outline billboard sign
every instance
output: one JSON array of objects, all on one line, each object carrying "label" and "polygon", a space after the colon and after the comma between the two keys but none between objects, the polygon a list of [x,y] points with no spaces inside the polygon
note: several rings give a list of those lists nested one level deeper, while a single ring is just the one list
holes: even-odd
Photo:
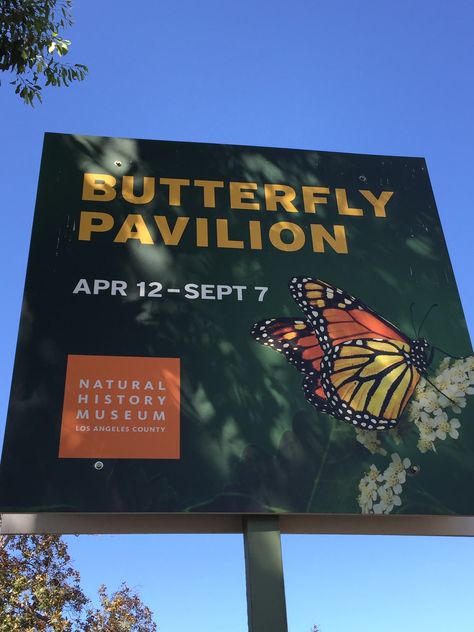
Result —
[{"label": "billboard sign", "polygon": [[241,513],[474,515],[474,427],[471,423],[474,366],[469,339],[424,160],[420,159],[253,147],[46,134],[1,469],[1,506],[5,512],[232,512]]}]

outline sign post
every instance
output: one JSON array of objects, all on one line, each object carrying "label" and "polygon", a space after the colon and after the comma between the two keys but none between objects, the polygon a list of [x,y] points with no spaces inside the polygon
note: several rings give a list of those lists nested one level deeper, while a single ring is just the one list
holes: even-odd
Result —
[{"label": "sign post", "polygon": [[278,516],[250,516],[243,517],[245,561],[247,588],[247,604],[249,627],[249,632],[259,632],[265,630],[276,632],[287,632],[287,626],[286,607],[280,533]]},{"label": "sign post", "polygon": [[45,139],[0,476],[1,533],[244,533],[249,632],[287,632],[280,531],[290,533],[377,533],[474,534],[474,428],[471,402],[474,366],[469,339],[424,160],[297,150],[48,134]]}]

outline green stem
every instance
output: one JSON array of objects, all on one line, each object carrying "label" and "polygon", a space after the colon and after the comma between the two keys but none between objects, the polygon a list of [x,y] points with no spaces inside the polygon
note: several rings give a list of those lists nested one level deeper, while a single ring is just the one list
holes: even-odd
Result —
[{"label": "green stem", "polygon": [[212,498],[197,503],[189,506],[184,509],[185,512],[191,512],[203,506],[205,506],[210,502],[222,497],[240,497],[259,502],[268,512],[273,513],[288,513],[290,510],[282,508],[271,506],[267,504],[260,501],[249,494],[238,492],[223,492],[213,496]]},{"label": "green stem", "polygon": [[321,459],[317,474],[314,481],[312,489],[306,508],[306,512],[310,512],[310,509],[313,504],[314,499],[316,492],[322,473],[327,457],[329,450],[332,437],[333,427],[332,423],[331,426],[328,437],[324,452]]},{"label": "green stem", "polygon": [[433,506],[437,508],[442,514],[451,515],[457,515],[457,513],[452,510],[445,505],[429,492],[424,489],[420,487],[419,488],[417,493],[421,496],[426,498],[430,500]]}]

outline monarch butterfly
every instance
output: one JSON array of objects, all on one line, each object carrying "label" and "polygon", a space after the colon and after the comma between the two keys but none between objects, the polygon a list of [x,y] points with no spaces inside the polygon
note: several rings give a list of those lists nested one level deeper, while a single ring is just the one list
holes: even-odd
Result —
[{"label": "monarch butterfly", "polygon": [[398,422],[421,376],[425,375],[433,357],[433,350],[424,338],[411,340],[395,326],[352,295],[323,281],[307,277],[293,277],[289,284],[291,294],[307,319],[277,318],[260,321],[253,326],[251,334],[260,343],[284,354],[288,361],[306,376],[302,385],[306,399],[319,410],[330,414],[337,419],[367,430],[381,430],[393,428]]}]

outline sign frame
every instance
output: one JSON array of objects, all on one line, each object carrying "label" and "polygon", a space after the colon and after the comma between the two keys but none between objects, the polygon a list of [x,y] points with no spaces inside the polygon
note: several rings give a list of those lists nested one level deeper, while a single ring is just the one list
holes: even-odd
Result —
[{"label": "sign frame", "polygon": [[[334,277],[345,277],[341,271],[343,258],[349,256],[350,262],[360,264],[367,257],[372,266],[381,254],[396,262],[402,252],[411,256],[396,265],[405,267],[401,283],[407,283],[408,266],[411,274],[413,261],[420,263],[420,278],[448,290],[446,304],[442,305],[443,317],[452,317],[453,321],[462,325],[454,328],[453,345],[459,348],[468,344],[468,333],[462,328],[463,316],[424,159],[356,155],[354,154],[335,154],[330,152],[117,139],[47,134],[34,225],[42,231],[40,238],[34,233],[28,267],[30,276],[34,271],[34,262],[41,261],[41,249],[45,246],[44,270],[52,272],[59,295],[48,294],[48,288],[44,289],[49,300],[58,308],[66,295],[66,285],[72,281],[67,277],[71,270],[77,273],[76,282],[67,291],[75,295],[74,302],[67,302],[66,317],[72,320],[71,329],[77,328],[80,323],[76,316],[75,305],[86,320],[90,316],[84,306],[87,301],[86,295],[110,289],[112,296],[128,298],[122,281],[114,280],[112,283],[95,279],[89,286],[78,263],[85,262],[87,252],[96,252],[92,258],[95,266],[102,264],[111,273],[112,268],[107,268],[107,256],[101,258],[98,243],[107,255],[113,255],[115,263],[122,254],[127,261],[140,260],[137,268],[145,271],[146,265],[141,259],[143,252],[156,244],[145,222],[147,212],[149,220],[154,219],[164,243],[158,247],[181,246],[180,238],[196,213],[206,215],[206,217],[197,217],[195,233],[191,231],[190,241],[183,240],[183,250],[181,254],[176,247],[173,256],[193,254],[197,247],[201,252],[232,255],[233,251],[260,255],[266,262],[267,270],[272,269],[272,250],[280,251],[283,272],[271,290],[276,297],[268,304],[258,305],[264,293],[253,294],[251,309],[242,309],[243,287],[218,284],[212,288],[208,285],[191,284],[190,298],[209,303],[203,299],[226,299],[229,296],[228,288],[234,292],[235,305],[224,309],[217,324],[232,325],[232,314],[238,306],[239,327],[242,322],[240,338],[231,341],[230,347],[238,350],[234,360],[240,363],[242,384],[237,384],[240,388],[235,401],[245,402],[241,386],[245,386],[247,366],[252,366],[255,376],[260,369],[271,377],[274,370],[278,376],[278,388],[271,384],[265,393],[265,404],[254,414],[250,405],[245,404],[232,410],[223,406],[218,424],[230,419],[229,428],[238,427],[242,416],[250,407],[253,416],[245,441],[241,441],[222,469],[224,472],[229,463],[235,463],[239,445],[262,448],[255,461],[264,457],[277,445],[276,456],[266,460],[266,465],[285,460],[287,453],[296,452],[307,440],[310,445],[320,444],[315,456],[323,460],[319,470],[315,469],[314,483],[310,482],[306,514],[301,511],[302,504],[292,498],[281,503],[268,501],[268,513],[262,513],[260,506],[261,497],[255,496],[258,501],[242,510],[244,501],[236,502],[246,496],[238,487],[233,499],[236,505],[228,504],[215,492],[216,486],[209,485],[205,493],[193,491],[191,471],[198,471],[197,462],[190,460],[189,471],[175,478],[180,479],[176,491],[171,485],[165,490],[171,499],[174,492],[182,515],[173,512],[172,504],[166,498],[161,504],[153,498],[151,505],[143,505],[143,523],[137,519],[136,505],[130,504],[134,491],[129,488],[123,500],[108,509],[106,514],[98,501],[90,502],[88,495],[77,493],[69,507],[65,501],[67,485],[63,485],[61,502],[54,503],[52,494],[46,503],[29,500],[35,496],[24,495],[19,503],[4,501],[4,529],[60,529],[62,523],[66,529],[71,516],[77,516],[86,529],[114,529],[116,520],[125,518],[120,506],[130,507],[130,516],[139,521],[130,523],[130,528],[150,529],[150,532],[171,528],[179,532],[194,532],[194,529],[210,529],[206,516],[214,516],[212,531],[231,529],[239,532],[242,515],[280,515],[283,531],[299,533],[326,533],[328,528],[347,533],[374,532],[434,533],[436,529],[446,534],[472,534],[471,517],[464,516],[466,504],[458,503],[457,516],[442,516],[443,505],[441,501],[437,507],[423,502],[419,506],[427,512],[418,515],[418,510],[408,515],[359,515],[355,513],[347,514],[347,508],[353,506],[357,495],[341,504],[325,502],[324,495],[338,499],[338,494],[327,483],[331,476],[346,476],[346,473],[335,475],[336,469],[323,470],[326,466],[327,447],[322,446],[327,439],[329,445],[332,424],[336,424],[337,431],[347,429],[341,421],[327,420],[325,407],[316,405],[317,413],[308,406],[320,400],[313,395],[312,401],[305,390],[305,401],[301,393],[301,374],[292,373],[292,368],[274,358],[270,350],[258,348],[257,342],[265,342],[253,333],[254,341],[250,335],[250,324],[272,322],[275,317],[296,323],[295,329],[309,327],[290,317],[297,316],[289,310],[303,309],[299,317],[309,317],[304,302],[298,302],[294,279],[305,278],[300,275],[317,260],[325,277],[333,270]],[[167,371],[179,391],[180,379],[189,379],[192,363],[184,352],[178,353],[173,345],[182,333],[174,334],[174,343],[170,343],[169,329],[158,341],[165,347],[161,352],[150,352],[150,358],[144,358],[147,350],[145,330],[141,330],[141,351],[136,352],[133,345],[124,345],[114,353],[113,345],[107,346],[107,340],[98,334],[91,341],[85,333],[77,345],[72,334],[56,335],[53,324],[45,337],[43,347],[33,339],[29,341],[34,345],[36,356],[51,356],[37,360],[31,372],[23,371],[22,361],[29,354],[29,347],[24,341],[20,343],[13,383],[16,384],[16,394],[12,398],[11,414],[18,420],[24,403],[21,390],[44,372],[47,362],[54,366],[54,395],[48,393],[46,398],[54,402],[54,429],[48,428],[48,463],[51,471],[43,472],[42,467],[37,467],[43,477],[51,482],[54,477],[61,483],[59,472],[65,472],[69,482],[83,476],[84,488],[101,489],[105,499],[108,492],[107,484],[112,480],[111,487],[116,493],[120,482],[127,474],[124,461],[144,460],[141,470],[144,482],[148,486],[151,471],[148,465],[156,456],[163,461],[179,460],[182,453],[187,459],[193,446],[192,441],[187,435],[195,420],[189,414],[189,401],[185,429],[180,436],[184,437],[183,450],[175,443],[179,426],[172,443],[163,452],[143,452],[141,455],[130,451],[126,441],[117,441],[115,451],[100,453],[100,448],[82,445],[78,446],[78,430],[75,437],[73,421],[69,422],[68,433],[62,431],[65,429],[65,419],[74,403],[65,398],[62,419],[58,417],[57,407],[62,387],[61,367],[65,364],[64,356],[67,354],[68,372],[71,360],[82,362],[81,369],[87,378],[82,380],[77,370],[69,378],[76,389],[74,398],[85,397],[77,389],[81,381],[89,385],[102,376],[92,371],[93,357],[108,359],[116,364],[122,361],[125,366],[130,358],[176,361],[172,370],[164,362],[158,366],[158,371]],[[397,287],[396,271],[391,279],[392,287],[396,289],[384,295],[384,302],[372,310],[362,300],[346,293],[342,294],[345,303],[353,309],[362,309],[368,318],[376,319],[383,331],[399,332],[399,341],[409,343],[409,339],[381,315],[395,313],[394,322],[400,323],[401,318],[405,319],[401,329],[408,331],[409,309],[401,303],[405,288]],[[38,276],[30,285],[27,277],[27,297],[20,338],[28,334],[28,309],[33,304],[33,312],[43,327],[48,319],[48,310],[41,304]],[[393,476],[398,467],[398,479],[392,484],[392,495],[400,494],[396,490],[405,484],[406,476],[417,476],[420,468],[396,453],[391,455],[394,459],[380,476]],[[293,425],[275,424],[275,428],[268,432],[262,427],[262,420],[270,420],[277,415],[279,406],[290,410],[287,417],[294,414]],[[332,280],[330,285],[323,282],[314,301],[316,303],[332,300],[337,288],[335,284],[342,281]],[[276,184],[282,182],[285,164],[289,168],[292,160],[298,161],[314,170],[305,171],[302,177],[296,168],[291,171],[291,184]],[[9,480],[15,480],[15,473],[22,478],[23,491],[27,486],[25,476],[18,464],[7,454]],[[51,437],[59,436],[58,422],[61,426],[61,450],[58,456],[63,457],[61,467],[51,467],[55,447]],[[197,310],[202,318],[197,328],[185,340],[191,343],[204,329],[202,326],[211,312],[203,307]],[[249,175],[261,174],[261,183],[239,182],[237,178],[243,179],[243,165],[250,170],[250,166],[256,170]],[[211,180],[211,175],[224,179],[226,168],[221,166],[218,157],[227,156],[234,167],[226,181]],[[230,231],[247,222],[250,235],[248,243]],[[146,169],[156,148],[160,147],[164,153],[155,164],[152,177]],[[125,160],[126,150],[133,146],[144,154],[140,160]],[[357,280],[357,275],[352,277],[375,300],[371,279]],[[206,232],[217,213],[215,250],[211,247],[211,232]],[[205,476],[209,481],[218,470],[219,450],[214,450],[214,471],[209,470]],[[145,280],[135,283],[139,297],[148,299]],[[22,444],[11,427],[7,428],[9,446]],[[93,300],[99,305],[94,307],[90,317],[95,325],[94,318],[101,316],[100,295]],[[99,324],[106,331],[107,320],[115,312],[102,303],[106,315]],[[370,446],[356,439],[376,457],[383,453],[380,445]],[[174,482],[172,464],[165,467],[164,483]],[[62,162],[54,149],[61,147],[64,151],[69,148],[72,155]],[[200,353],[198,345],[191,346],[190,357],[197,366]],[[229,203],[216,202],[219,190],[229,191]],[[287,488],[281,496],[290,495],[298,487],[295,481],[286,481]],[[172,315],[177,314],[182,319],[179,308],[173,307],[166,315],[168,324],[174,325]],[[259,473],[258,467],[249,460],[248,471],[243,474],[247,481],[250,474]],[[226,487],[233,479],[224,474],[221,482],[222,497],[226,496]],[[163,185],[157,198],[160,209],[169,204],[165,210],[156,210],[154,186]],[[267,407],[272,395],[279,394],[275,401],[279,403],[267,414]],[[195,187],[191,201],[185,201],[185,187]],[[379,501],[379,511],[391,511],[389,501]],[[389,234],[394,244],[392,253],[383,245]],[[298,252],[302,247],[313,247],[310,255],[307,252],[298,260]],[[48,200],[51,200],[51,217],[42,217]],[[51,246],[57,243],[56,254],[59,265],[52,262]],[[47,428],[48,411],[41,411],[41,423]],[[339,420],[347,421],[341,411],[328,411]],[[146,311],[133,313],[136,321],[140,318],[146,322]],[[205,401],[202,409],[212,416],[212,405]],[[382,269],[379,278],[390,281],[387,269]],[[50,227],[59,228],[54,222],[65,220],[57,235]],[[454,439],[457,432],[457,426],[449,427],[449,435]],[[297,208],[293,192],[302,189]],[[247,355],[240,354],[239,344],[244,340]],[[285,287],[289,277],[296,275],[290,285],[291,295]],[[115,341],[125,323],[115,326]],[[118,232],[108,235],[116,219]],[[213,380],[225,371],[213,369]],[[199,157],[210,155],[208,164],[199,161]],[[316,484],[323,483],[322,492],[315,494]],[[432,515],[430,509],[440,507],[440,515]],[[45,512],[27,513],[44,505]],[[363,289],[353,290],[358,297],[365,296]],[[268,228],[269,243],[261,240]],[[85,265],[88,274],[94,271],[93,265]],[[174,410],[174,418],[179,418],[179,405]],[[413,350],[409,360],[415,359],[416,353],[425,353]],[[308,433],[314,424],[316,435],[310,436]],[[277,306],[283,303],[282,314],[277,313]],[[104,162],[97,166],[99,151]],[[355,252],[349,253],[353,246],[349,238],[352,234]],[[184,516],[190,517],[189,526],[185,526]],[[335,176],[331,170],[338,165],[339,171]],[[375,503],[369,499],[369,514]],[[110,522],[104,523],[104,516],[110,515]],[[266,333],[265,324],[257,331]],[[186,485],[182,480],[188,478],[192,484]],[[423,296],[427,301],[430,295],[427,290]],[[283,237],[284,231],[289,231],[290,237]],[[395,507],[400,499],[397,497],[391,508]],[[422,226],[429,236],[427,237],[421,232]],[[252,403],[258,405],[258,398],[253,398]],[[97,513],[92,513],[91,507],[97,507]],[[159,513],[153,507],[163,506]],[[127,168],[136,175],[127,175]],[[225,261],[232,262],[232,256],[228,256]],[[211,332],[215,323],[209,321]],[[253,488],[248,495],[253,500]],[[165,290],[177,292],[176,287]],[[314,256],[323,255],[323,258],[313,259]],[[419,507],[412,498],[412,506]],[[360,254],[356,249],[363,244]],[[33,450],[31,444],[25,452]],[[292,441],[284,443],[283,437]],[[420,338],[420,330],[414,338]],[[202,402],[195,405],[197,411]],[[342,453],[337,456],[343,462]],[[203,513],[202,508],[205,506],[208,511]],[[261,286],[250,289],[262,290]],[[67,507],[64,512],[57,508]],[[100,168],[108,173],[99,173]],[[435,330],[431,322],[427,325]],[[321,338],[317,341],[322,348]],[[133,383],[133,375],[131,374],[130,383]],[[225,391],[225,384],[219,387]],[[193,395],[199,392],[197,386]],[[38,466],[38,458],[35,457],[35,463]],[[187,181],[182,176],[188,174]],[[68,208],[64,219],[64,209]],[[44,379],[40,386],[44,389]],[[312,277],[309,284],[314,285]],[[421,316],[424,325],[426,319]],[[177,368],[181,360],[181,369]],[[277,392],[281,384],[281,393]],[[356,495],[357,489],[352,483]],[[16,513],[16,509],[25,513]],[[279,176],[276,165],[280,168]],[[222,346],[229,349],[229,344]],[[88,363],[83,358],[92,360]],[[444,273],[446,281],[441,278]],[[131,398],[136,396],[129,392]],[[362,414],[357,417],[363,420]],[[284,468],[278,474],[284,473]]]}]

